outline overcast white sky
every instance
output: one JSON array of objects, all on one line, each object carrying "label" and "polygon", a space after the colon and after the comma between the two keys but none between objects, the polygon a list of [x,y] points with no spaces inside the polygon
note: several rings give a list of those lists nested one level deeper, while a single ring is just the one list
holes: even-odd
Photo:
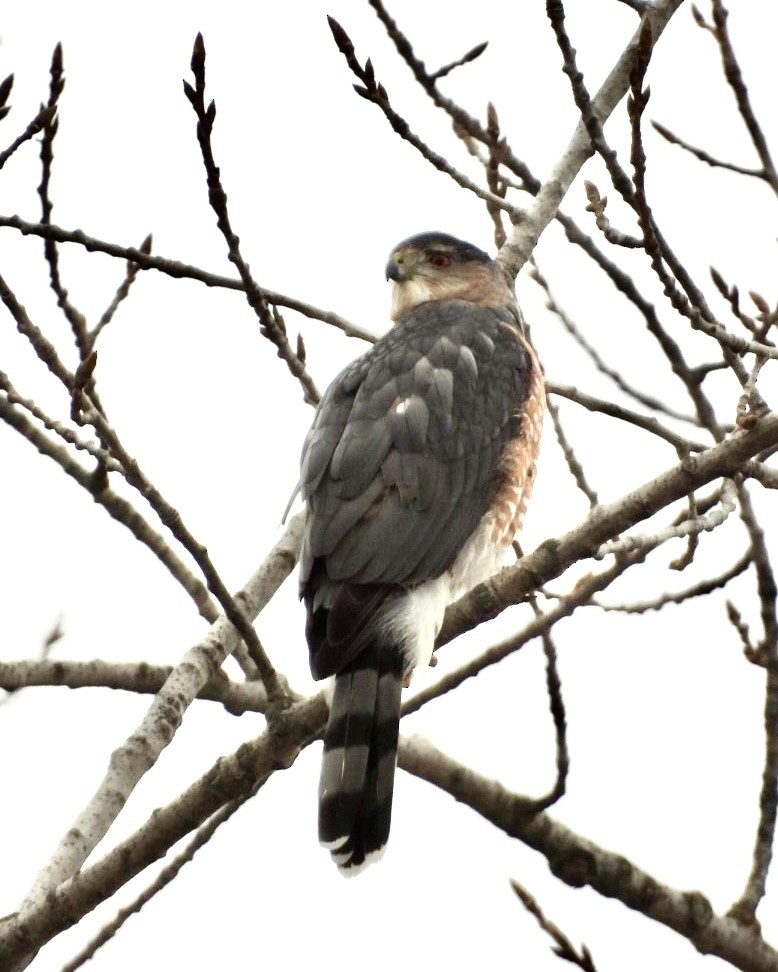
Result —
[{"label": "overcast white sky", "polygon": [[[214,146],[243,250],[261,284],[334,311],[379,334],[387,327],[386,254],[397,240],[421,230],[440,228],[492,249],[490,226],[483,209],[396,139],[374,107],[359,99],[327,29],[326,12],[341,21],[407,118],[444,154],[457,145],[446,124],[415,91],[367,3],[350,0],[280,4],[144,2],[128,5],[46,1],[15,6],[0,23],[0,73],[17,77],[0,144],[10,143],[47,95],[50,52],[62,40],[66,72],[52,183],[55,223],[125,245],[137,245],[151,230],[155,252],[221,273],[232,273],[208,203],[191,110],[181,91],[196,31],[205,34],[209,93],[218,104]],[[277,774],[168,889],[96,956],[91,968],[123,972],[144,964],[247,969],[318,962],[322,968],[381,970],[436,961],[451,968],[559,969],[548,943],[508,889],[510,876],[527,886],[574,942],[587,942],[599,969],[725,968],[614,902],[557,884],[543,859],[418,780],[398,774],[391,841],[385,859],[355,881],[343,881],[316,842],[315,801],[319,746],[305,751],[291,772]],[[559,629],[573,763],[568,795],[551,813],[583,834],[626,855],[671,886],[702,889],[721,910],[739,895],[750,864],[761,763],[761,673],[742,662],[735,633],[702,605],[680,632],[672,615],[638,621],[590,613]],[[126,444],[208,550],[230,588],[239,589],[277,537],[310,413],[241,296],[148,272],[100,340],[98,374],[104,402]],[[189,601],[146,551],[10,430],[0,426],[1,658],[33,657],[58,615],[66,630],[55,657],[174,663],[204,630]],[[94,691],[26,690],[0,710],[5,792],[0,840],[0,913],[11,912],[100,779],[110,755],[141,719],[149,700]],[[481,115],[492,98],[514,149],[542,179],[572,134],[576,116],[541,0],[461,4],[388,0],[388,6],[431,67],[450,61],[485,39],[487,54],[449,79],[445,89]],[[404,723],[467,763],[526,793],[542,793],[553,778],[553,733],[547,715],[540,648],[535,645]],[[708,171],[650,136],[652,189],[660,222],[701,280],[711,264],[774,301],[775,202],[764,188]],[[651,67],[651,115],[711,152],[754,164],[718,68],[716,49],[683,7],[662,39]],[[204,703],[192,709],[175,741],[134,795],[107,843],[121,839],[222,755],[262,730],[260,717],[234,718]],[[538,249],[538,260],[567,309],[594,335],[610,334],[617,360],[650,369],[656,361],[584,263],[572,259],[554,228]],[[72,361],[67,329],[48,288],[40,241],[0,231],[0,271],[34,319]],[[635,14],[616,0],[569,3],[569,28],[591,89],[604,77],[635,28]],[[733,4],[732,28],[761,119],[771,125],[774,9],[755,0]],[[525,550],[575,524],[587,511],[567,486],[558,455],[549,443],[523,540]],[[257,625],[275,662],[300,690],[312,691],[295,584],[289,582]],[[63,246],[61,267],[73,301],[93,322],[109,302],[125,269],[108,258]],[[63,400],[6,318],[0,317],[0,364],[21,390],[55,411]],[[0,173],[0,212],[37,219],[37,148],[27,145]],[[363,346],[289,314],[287,324],[305,335],[310,368],[320,388]],[[597,485],[606,501],[673,464],[674,455],[647,443],[645,453],[615,456]],[[550,326],[533,333],[550,378],[608,394]],[[113,912],[114,902],[40,952],[33,969],[55,972]],[[571,424],[602,459],[612,447],[595,421],[570,412]],[[541,320],[542,296],[523,278],[517,289],[530,321]],[[580,179],[564,207],[582,215],[585,200]],[[511,617],[472,643],[484,645],[510,626]],[[453,666],[466,649],[451,645],[441,664]],[[603,172],[593,163],[585,173],[607,191]],[[778,929],[767,909],[761,917],[768,940]],[[615,141],[624,129],[623,109],[609,129]]]}]

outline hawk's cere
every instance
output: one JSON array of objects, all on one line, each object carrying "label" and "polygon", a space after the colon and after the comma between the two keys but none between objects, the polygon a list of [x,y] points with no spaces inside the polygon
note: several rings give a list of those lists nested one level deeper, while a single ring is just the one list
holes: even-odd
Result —
[{"label": "hawk's cere", "polygon": [[383,849],[388,837],[399,731],[401,688],[417,665],[429,663],[446,606],[499,569],[504,552],[520,526],[533,483],[545,402],[541,370],[527,339],[514,295],[499,266],[477,247],[436,231],[409,238],[393,249],[385,273],[393,282],[392,329],[334,380],[321,401],[301,454],[301,489],[308,509],[300,566],[300,584],[307,611],[306,634],[313,678],[336,677],[325,739],[319,794],[319,837],[343,872],[352,873]]}]

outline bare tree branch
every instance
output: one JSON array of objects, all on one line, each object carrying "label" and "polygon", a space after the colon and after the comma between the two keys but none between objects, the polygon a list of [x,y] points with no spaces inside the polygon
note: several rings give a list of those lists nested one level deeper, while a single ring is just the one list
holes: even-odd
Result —
[{"label": "bare tree branch", "polygon": [[[0,662],[0,687],[10,693],[36,686],[63,686],[69,689],[90,688],[104,688],[143,694],[155,694],[161,690],[173,672],[173,666],[152,665],[146,662],[138,663],[109,662],[102,659],[87,661],[43,658]],[[230,714],[239,715],[249,711],[265,713],[267,706],[267,695],[260,681],[233,682],[220,670],[198,693],[197,698],[221,703]]]},{"label": "bare tree branch", "polygon": [[592,602],[605,611],[641,614],[661,609],[670,604],[681,604],[693,598],[706,596],[716,590],[723,588],[732,580],[741,574],[751,565],[752,558],[750,551],[736,561],[731,568],[714,578],[702,581],[676,593],[665,593],[655,599],[628,604],[609,604],[601,603],[598,599]]},{"label": "bare tree branch", "polygon": [[321,730],[327,712],[322,693],[298,704],[284,714],[283,725],[266,731],[254,741],[244,744],[234,753],[218,760],[210,770],[167,806],[157,809],[138,832],[118,845],[90,867],[73,871],[73,876],[61,879],[47,892],[27,901],[19,912],[0,923],[0,964],[10,972],[14,972],[28,962],[31,954],[62,930],[69,927],[152,862],[161,858],[179,839],[199,827],[223,806],[256,789],[276,770],[293,764],[302,747]]},{"label": "bare tree branch", "polygon": [[206,587],[170,547],[163,537],[153,529],[138,511],[124,498],[110,488],[102,465],[91,471],[87,469],[71,455],[67,448],[53,441],[22,413],[7,396],[0,396],[0,418],[19,433],[42,454],[57,463],[64,473],[75,481],[89,493],[97,503],[101,505],[111,517],[124,526],[157,557],[193,600],[200,614],[208,621],[214,621],[219,614]]},{"label": "bare tree branch", "polygon": [[449,608],[437,643],[443,644],[479,623],[498,614],[510,604],[519,602],[527,593],[557,576],[572,563],[596,553],[602,543],[718,477],[731,476],[740,471],[747,459],[778,439],[778,415],[770,415],[759,421],[751,431],[734,433],[730,439],[677,466],[613,503],[598,506],[580,526],[551,542],[544,544],[513,567],[507,568]]},{"label": "bare tree branch", "polygon": [[[24,902],[22,913],[35,908],[56,888],[75,874],[106,833],[137,783],[154,764],[162,750],[171,742],[186,709],[204,687],[215,679],[220,666],[242,637],[223,614],[214,624],[204,639],[188,651],[166,680],[137,729],[112,755],[108,772],[92,799],[69,829],[48,863],[35,880]],[[247,618],[253,618],[261,611],[294,566],[302,533],[303,517],[299,514],[290,521],[283,535],[266,560],[235,598]]]},{"label": "bare tree branch", "polygon": [[[591,142],[585,123],[581,120],[552,173],[519,223],[515,225],[510,237],[498,256],[507,274],[513,279],[530,257],[543,230],[554,217],[563,198],[583,164],[592,154]],[[634,53],[642,31],[641,26],[592,101],[592,109],[602,123],[628,91],[630,73],[634,60]],[[650,24],[654,45],[682,0],[658,0],[651,4],[644,16],[644,21]]]},{"label": "bare tree branch", "polygon": [[564,386],[548,381],[546,390],[552,395],[556,395],[576,403],[591,411],[598,412],[628,423],[653,434],[671,444],[681,453],[701,452],[707,447],[701,443],[681,436],[664,426],[654,417],[644,416],[611,402],[596,398],[571,386]]},{"label": "bare tree branch", "polygon": [[413,132],[405,119],[392,108],[385,87],[375,80],[373,68],[369,59],[363,67],[356,58],[353,44],[343,27],[332,17],[327,18],[337,45],[352,71],[359,79],[362,84],[353,86],[360,96],[376,104],[381,110],[396,133],[411,144],[421,155],[437,169],[451,177],[457,185],[471,192],[498,210],[504,210],[518,219],[518,211],[502,197],[484,190],[453,166],[441,155],[433,150],[418,136]]},{"label": "bare tree branch", "polygon": [[658,122],[652,120],[652,125],[657,132],[671,144],[678,145],[701,161],[710,166],[731,171],[741,175],[764,178],[762,170],[742,166],[718,159],[699,147],[694,146],[687,142]]},{"label": "bare tree branch", "polygon": [[[0,227],[11,228],[25,235],[30,235],[81,246],[89,252],[99,252],[134,263],[143,269],[154,269],[175,279],[193,279],[211,287],[242,291],[246,288],[241,280],[212,273],[183,262],[146,253],[142,249],[119,245],[93,237],[80,230],[69,231],[53,224],[45,224],[26,221],[17,216],[0,216]],[[349,336],[373,343],[377,337],[371,332],[358,327],[331,311],[326,311],[292,297],[263,288],[263,292],[269,304],[286,307],[313,319],[332,325]]]},{"label": "bare tree branch", "polygon": [[718,956],[746,972],[777,972],[778,953],[763,941],[757,932],[729,917],[717,916],[707,898],[698,891],[681,892],[664,885],[628,860],[580,837],[544,813],[527,814],[525,799],[508,791],[498,782],[484,777],[451,759],[422,737],[401,738],[400,767],[437,786],[476,811],[495,826],[543,854],[556,877],[573,887],[591,887],[606,897],[615,898],[634,910],[670,928],[689,940],[699,952]]},{"label": "bare tree branch", "polygon": [[763,177],[770,185],[774,192],[778,195],[778,175],[765,137],[753,111],[748,92],[729,34],[727,23],[729,14],[721,0],[712,0],[713,18],[715,28],[713,32],[720,49],[725,76],[735,96],[739,111],[762,164]]},{"label": "bare tree branch", "polygon": [[227,207],[227,197],[222,187],[220,172],[214,158],[211,143],[211,135],[216,113],[215,104],[212,100],[206,109],[205,102],[205,49],[202,35],[198,34],[193,47],[191,66],[195,81],[194,87],[184,81],[184,91],[194,110],[197,118],[197,135],[207,176],[210,203],[217,217],[217,224],[223,235],[228,248],[228,257],[238,271],[249,304],[259,319],[262,334],[276,346],[278,353],[303,389],[305,400],[311,404],[316,404],[321,396],[303,364],[288,342],[283,321],[271,313],[267,296],[252,276],[240,250],[239,238],[233,231]]},{"label": "bare tree branch", "polygon": [[[698,949],[748,971],[778,970],[778,954],[763,938],[756,915],[769,884],[778,811],[778,591],[771,551],[772,524],[745,480],[778,490],[778,417],[768,406],[777,353],[778,300],[712,270],[720,321],[680,252],[673,249],[658,224],[663,202],[646,191],[651,169],[642,132],[649,95],[647,72],[654,45],[682,0],[622,0],[640,15],[640,26],[596,96],[590,96],[565,21],[562,0],[546,3],[581,121],[544,184],[514,150],[503,124],[512,109],[478,108],[477,117],[440,91],[450,73],[482,56],[486,44],[450,51],[446,65],[430,71],[380,0],[369,0],[391,43],[422,91],[453,123],[456,149],[482,173],[474,179],[432,147],[390,99],[370,60],[358,61],[351,37],[333,20],[331,30],[364,99],[377,106],[391,128],[433,166],[483,202],[505,274],[513,280],[552,218],[616,293],[630,328],[649,334],[662,352],[661,373],[653,375],[634,354],[625,368],[580,306],[568,315],[553,296],[554,288],[537,268],[530,270],[552,315],[551,337],[574,355],[583,354],[633,408],[549,380],[548,392],[602,415],[595,425],[639,450],[647,432],[674,449],[680,462],[605,505],[590,483],[612,491],[611,468],[570,433],[569,407],[549,408],[568,475],[558,475],[559,505],[585,494],[590,512],[575,528],[549,539],[448,609],[436,649],[516,604],[512,633],[469,654],[468,660],[404,701],[403,714],[415,712],[539,637],[545,650],[547,690],[556,734],[556,780],[540,799],[511,792],[415,738],[402,743],[401,765],[473,808],[483,819],[543,854],[559,880],[577,888],[585,885],[678,932]],[[42,240],[50,284],[64,320],[66,343],[33,320],[14,291],[15,266],[0,279],[0,299],[34,355],[41,393],[9,365],[0,374],[0,418],[75,481],[154,553],[189,594],[212,629],[174,666],[52,660],[47,651],[61,630],[53,627],[38,657],[0,663],[0,688],[30,698],[46,684],[154,694],[135,731],[113,753],[105,775],[35,880],[18,913],[0,919],[0,969],[21,972],[41,946],[115,893],[184,836],[195,834],[189,846],[67,966],[77,969],[190,860],[196,851],[273,773],[292,766],[301,750],[321,735],[327,709],[325,692],[304,700],[291,690],[266,654],[252,622],[292,569],[299,555],[302,516],[296,517],[244,589],[232,598],[209,555],[110,424],[96,389],[96,341],[129,296],[141,269],[241,292],[310,405],[320,397],[308,369],[308,334],[288,335],[282,307],[370,343],[375,336],[328,311],[264,288],[248,267],[213,150],[214,105],[205,99],[205,47],[199,34],[192,53],[193,82],[183,86],[193,109],[210,202],[236,278],[152,254],[150,236],[138,247],[126,247],[53,225],[52,169],[63,75],[61,48],[54,50],[47,103],[0,158],[0,166],[37,132],[41,132],[40,222],[2,215],[0,226]],[[542,811],[564,792],[569,761],[567,725],[555,652],[565,644],[557,624],[587,606],[642,615],[709,595],[717,617],[726,585],[741,578],[727,610],[748,661],[765,671],[765,757],[750,875],[727,916],[717,915],[705,896],[664,886],[631,862],[560,825]],[[210,770],[108,852],[104,841],[127,799],[176,734],[183,716],[195,699],[217,700],[229,713],[260,712],[267,717],[262,735],[214,763]],[[659,133],[711,166],[778,185],[767,139],[757,119],[730,39],[723,0],[712,0],[713,22],[694,17],[713,37],[761,168],[750,170],[719,161],[659,125]],[[58,260],[64,243],[120,259],[114,296],[96,323],[88,321],[69,296]],[[587,184],[592,239],[558,205],[594,151],[605,163],[608,185]],[[639,565],[664,544],[663,570],[697,570],[682,589],[676,574],[650,581],[632,603],[601,605],[600,597],[622,578],[648,576]],[[515,892],[554,941],[557,956],[590,972],[595,968],[587,948],[576,949],[524,888]],[[629,137],[603,125],[626,92]],[[67,392],[60,415],[43,390],[52,375]],[[630,448],[608,454],[623,482],[629,475]],[[233,652],[248,681],[232,681],[219,666]],[[614,188],[629,207],[626,222],[606,209]],[[727,538],[739,527],[749,536],[745,553],[728,551]],[[7,114],[12,77],[0,83],[0,120]],[[159,534],[141,496],[172,535]],[[519,192],[533,197],[525,213],[514,204]],[[749,597],[759,607],[762,631],[749,612]],[[564,574],[556,595],[543,586]],[[679,388],[692,404],[675,408]],[[714,568],[701,563],[715,545]],[[10,705],[2,713],[12,719],[21,706]],[[191,567],[191,557],[207,580],[204,585]]]},{"label": "bare tree branch", "polygon": [[748,490],[740,488],[741,515],[752,541],[751,551],[757,577],[757,586],[765,635],[755,650],[766,670],[765,698],[764,709],[765,759],[759,803],[760,813],[753,854],[753,863],[746,887],[738,901],[733,904],[729,914],[746,925],[754,925],[756,909],[765,894],[767,878],[773,856],[776,822],[778,818],[778,617],[776,603],[778,590],[762,527],[759,523]]},{"label": "bare tree branch", "polygon": [[583,945],[579,954],[570,941],[557,925],[547,919],[535,898],[515,880],[511,880],[511,885],[515,893],[524,906],[536,919],[541,928],[548,933],[555,943],[553,950],[556,955],[587,972],[597,972],[593,961],[587,947]]},{"label": "bare tree branch", "polygon": [[211,838],[218,828],[228,821],[240,807],[256,794],[258,787],[256,787],[238,797],[215,812],[208,821],[201,826],[184,851],[177,855],[171,863],[165,867],[148,887],[128,906],[120,909],[115,919],[106,925],[75,957],[62,968],[62,972],[75,972],[90,960],[101,947],[114,937],[128,918],[137,913],[158,893],[175,879],[182,869]]}]

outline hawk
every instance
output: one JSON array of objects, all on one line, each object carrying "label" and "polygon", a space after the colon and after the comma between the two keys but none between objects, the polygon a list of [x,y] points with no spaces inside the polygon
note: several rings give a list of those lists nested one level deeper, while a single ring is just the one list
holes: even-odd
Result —
[{"label": "hawk", "polygon": [[385,274],[393,282],[392,329],[335,379],[322,398],[301,452],[301,491],[308,508],[300,564],[300,593],[307,611],[306,634],[313,678],[335,677],[324,746],[319,790],[319,837],[343,872],[351,875],[381,853],[388,839],[397,751],[402,688],[417,665],[429,664],[447,605],[496,572],[521,523],[533,483],[545,404],[543,379],[511,287],[498,264],[479,248],[438,231],[407,238],[392,250]]}]

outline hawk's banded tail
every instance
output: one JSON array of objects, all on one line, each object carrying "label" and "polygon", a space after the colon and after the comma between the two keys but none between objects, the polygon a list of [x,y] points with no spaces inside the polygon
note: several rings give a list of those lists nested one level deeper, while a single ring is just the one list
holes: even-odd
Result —
[{"label": "hawk's banded tail", "polygon": [[349,666],[337,674],[329,718],[325,734],[319,793],[319,838],[344,874],[356,874],[367,861],[379,855],[388,840],[398,742],[403,664],[401,652],[377,638],[366,647]]}]

